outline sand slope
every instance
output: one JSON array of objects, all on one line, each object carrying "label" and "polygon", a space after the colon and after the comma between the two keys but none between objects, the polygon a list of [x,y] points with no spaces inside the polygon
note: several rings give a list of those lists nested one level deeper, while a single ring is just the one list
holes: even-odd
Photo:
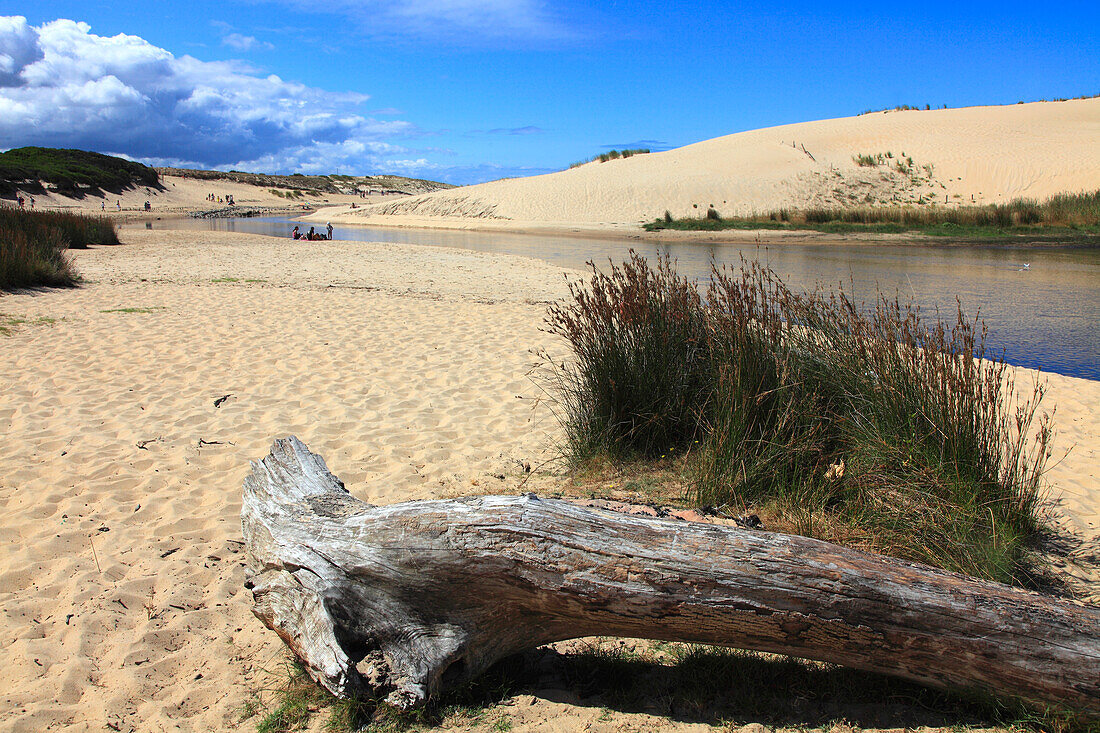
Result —
[{"label": "sand slope", "polygon": [[[324,217],[381,224],[499,227],[506,223],[601,226],[633,225],[662,216],[667,209],[675,216],[702,216],[710,205],[726,216],[819,206],[959,204],[1001,202],[1020,197],[1045,198],[1064,191],[1100,190],[1100,98],[1073,101],[924,111],[895,111],[781,126],[729,135],[665,152],[609,161],[536,177],[505,180],[418,196],[362,210],[325,211]],[[875,167],[858,167],[854,155],[893,154]],[[899,160],[910,172],[897,171]]]},{"label": "sand slope", "polygon": [[[299,199],[289,200],[272,192],[272,188],[231,181],[205,181],[187,177],[161,175],[162,188],[136,187],[117,194],[105,193],[103,197],[89,195],[79,200],[55,194],[24,194],[28,199],[34,197],[36,209],[65,210],[107,215],[115,219],[149,218],[183,215],[194,211],[224,208],[225,204],[207,201],[207,195],[234,196],[237,210],[255,207],[281,209],[293,215],[321,206],[339,205],[350,210],[350,203],[384,202],[404,198],[400,195],[373,195],[366,199],[356,196],[339,194],[305,195]],[[151,206],[151,212],[144,212],[144,204],[147,200]]]}]

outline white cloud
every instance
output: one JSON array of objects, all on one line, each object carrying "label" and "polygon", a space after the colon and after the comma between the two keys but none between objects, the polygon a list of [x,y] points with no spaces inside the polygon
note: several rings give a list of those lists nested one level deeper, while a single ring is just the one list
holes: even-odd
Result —
[{"label": "white cloud", "polygon": [[249,65],[234,61],[205,62],[186,55],[179,57],[136,36],[122,34],[112,37],[95,36],[87,24],[61,19],[32,28],[23,17],[0,17],[0,149],[29,145],[71,147],[125,154],[140,161],[186,161],[196,166],[294,172],[330,171],[338,167],[366,172],[384,169],[389,155],[406,156],[405,149],[388,141],[420,134],[414,125],[402,120],[377,120],[359,111],[367,95],[324,91],[272,75],[264,76]]},{"label": "white cloud", "polygon": [[341,14],[356,21],[362,31],[372,35],[412,35],[431,38],[446,38],[475,45],[485,40],[512,40],[527,43],[533,40],[558,40],[576,37],[577,33],[541,0],[331,0],[319,6],[314,0],[265,0],[269,2],[280,2],[311,12],[320,11]]},{"label": "white cloud", "polygon": [[42,53],[37,44],[37,34],[27,23],[24,17],[16,16],[14,17],[0,17],[0,87],[17,86],[21,83],[21,74],[26,67],[42,58]]},{"label": "white cloud", "polygon": [[555,172],[558,169],[523,166],[503,166],[491,163],[485,163],[473,165],[448,165],[432,162],[424,158],[415,159],[392,159],[387,162],[387,170],[399,175],[418,178],[423,178],[461,185],[480,183],[504,178],[523,177]]},{"label": "white cloud", "polygon": [[236,50],[246,52],[254,50],[274,50],[274,45],[268,42],[260,41],[256,37],[243,35],[239,33],[233,32],[224,36],[222,40],[222,45],[232,48]]}]

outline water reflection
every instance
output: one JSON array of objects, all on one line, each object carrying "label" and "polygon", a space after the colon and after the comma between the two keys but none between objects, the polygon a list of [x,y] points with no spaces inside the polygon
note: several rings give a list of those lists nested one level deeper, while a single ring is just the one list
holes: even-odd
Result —
[{"label": "water reflection", "polygon": [[[769,247],[741,244],[705,243],[658,244],[628,239],[619,240],[487,232],[384,229],[340,225],[335,229],[334,239],[444,246],[533,257],[567,268],[585,269],[585,262],[623,261],[631,248],[650,258],[666,252],[677,262],[677,271],[693,277],[708,278],[711,261],[737,266],[742,257],[769,265],[796,290],[841,287],[859,300],[870,301],[880,292],[919,304],[924,315],[940,314],[953,323],[957,299],[968,316],[978,312],[989,327],[989,343],[1011,363],[1079,377],[1100,379],[1100,248],[984,247],[834,244],[787,244]],[[153,228],[183,228],[245,232],[287,237],[295,222],[285,219],[157,220]]]}]

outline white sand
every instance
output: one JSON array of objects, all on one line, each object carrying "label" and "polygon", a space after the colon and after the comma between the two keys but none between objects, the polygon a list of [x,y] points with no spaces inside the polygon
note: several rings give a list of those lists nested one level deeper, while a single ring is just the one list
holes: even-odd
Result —
[{"label": "white sand", "polygon": [[[562,270],[520,258],[430,247],[332,242],[307,244],[240,234],[126,231],[126,245],[74,252],[77,266],[90,282],[82,288],[0,294],[0,312],[32,320],[0,339],[0,594],[0,730],[112,730],[131,731],[252,729],[257,719],[240,722],[246,702],[284,680],[285,645],[251,615],[240,556],[239,492],[250,461],[264,456],[273,437],[295,433],[322,455],[355,495],[378,503],[460,494],[551,489],[561,478],[537,470],[528,484],[521,466],[551,460],[561,433],[527,376],[534,348],[552,344],[539,328],[547,301],[564,295]],[[1063,526],[1094,541],[1100,536],[1100,383],[1051,376],[1050,402],[1059,404],[1059,444],[1078,447],[1051,475],[1063,494]],[[554,695],[513,699],[504,709],[517,730],[702,730],[658,716],[604,712]]]},{"label": "white sand", "polygon": [[[330,210],[310,218],[377,225],[496,228],[571,227],[627,229],[662,216],[667,209],[676,217],[702,216],[712,204],[722,215],[742,215],[788,208],[869,205],[950,205],[1003,202],[1020,197],[1043,199],[1059,193],[1100,190],[1100,98],[1091,99],[991,107],[876,113],[848,118],[801,123],[739,133],[664,152],[596,163],[544,176],[503,180],[408,198],[363,210]],[[893,154],[881,167],[860,167],[852,160],[855,155]],[[895,165],[912,157],[912,173],[899,173]]]}]

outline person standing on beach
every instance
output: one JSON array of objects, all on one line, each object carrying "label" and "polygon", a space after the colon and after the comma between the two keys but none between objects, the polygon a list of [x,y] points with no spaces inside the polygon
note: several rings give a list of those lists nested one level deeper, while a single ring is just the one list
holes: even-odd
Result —
[{"label": "person standing on beach", "polygon": [[[328,240],[332,240],[333,231],[333,227],[331,223],[327,223],[327,236]],[[33,207],[33,202],[32,205]]]}]

